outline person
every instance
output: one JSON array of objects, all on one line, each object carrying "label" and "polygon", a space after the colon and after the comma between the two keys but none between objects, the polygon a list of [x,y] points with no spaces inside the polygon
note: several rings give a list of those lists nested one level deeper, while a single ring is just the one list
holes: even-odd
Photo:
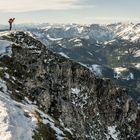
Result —
[{"label": "person", "polygon": [[11,32],[13,21],[14,23],[15,18],[10,18],[8,22],[9,22],[9,27],[10,25],[9,29]]}]

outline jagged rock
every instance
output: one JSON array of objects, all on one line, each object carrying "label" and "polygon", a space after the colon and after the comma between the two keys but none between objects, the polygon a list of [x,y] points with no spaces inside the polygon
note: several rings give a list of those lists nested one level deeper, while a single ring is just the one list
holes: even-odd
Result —
[{"label": "jagged rock", "polygon": [[[5,39],[14,42],[12,46],[12,57],[7,57],[5,56],[0,59],[2,65],[7,67],[11,69],[11,72],[17,79],[19,86],[15,87],[8,87],[11,88],[17,88],[22,94],[17,97],[21,99],[23,98],[20,96],[25,96],[37,104],[45,113],[50,115],[56,120],[56,124],[65,134],[65,140],[66,139],[89,140],[136,140],[140,139],[140,110],[130,97],[127,95],[127,91],[117,86],[111,81],[108,79],[102,79],[95,76],[90,70],[83,66],[73,61],[59,55],[49,50],[39,41],[33,38],[26,33],[22,32],[13,33],[7,37],[3,35],[3,39]],[[44,138],[44,140],[50,140],[50,138],[55,139],[55,133],[53,132],[50,134],[54,136]],[[66,130],[64,128],[68,129],[72,132],[65,133]],[[46,127],[46,133],[51,129]]]}]

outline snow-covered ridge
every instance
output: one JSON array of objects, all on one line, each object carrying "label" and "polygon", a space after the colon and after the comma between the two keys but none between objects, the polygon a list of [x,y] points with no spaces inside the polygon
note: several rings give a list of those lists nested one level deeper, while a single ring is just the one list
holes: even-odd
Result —
[{"label": "snow-covered ridge", "polygon": [[[0,90],[1,88],[0,95],[0,138],[2,138],[2,140],[32,140],[33,132],[34,129],[35,131],[36,123],[36,119],[32,114],[32,109],[27,106],[29,105],[24,105],[21,103],[19,103],[10,98],[6,84],[7,83],[0,79]],[[30,113],[30,117],[26,117],[24,114],[26,113],[24,112],[28,112],[29,115]]]},{"label": "snow-covered ridge", "polygon": [[12,53],[11,46],[11,42],[4,40],[0,40],[0,57],[5,56],[3,55],[8,55],[10,58]]},{"label": "snow-covered ridge", "polygon": [[[37,111],[39,113],[42,120],[42,123],[45,124],[50,125],[50,127],[54,130],[56,134],[55,134],[58,140],[62,140],[65,135],[58,127],[56,127],[54,123],[55,123],[51,118],[51,117],[39,110],[37,106],[32,103],[29,99],[25,97],[25,102],[23,103],[18,102],[14,100],[9,96],[9,92],[7,86],[6,87],[6,82],[0,79],[0,90],[1,88],[0,95],[0,138],[2,138],[2,140],[33,140],[34,132],[37,129],[38,119],[35,114],[36,114]],[[27,116],[24,114],[28,114]]]}]

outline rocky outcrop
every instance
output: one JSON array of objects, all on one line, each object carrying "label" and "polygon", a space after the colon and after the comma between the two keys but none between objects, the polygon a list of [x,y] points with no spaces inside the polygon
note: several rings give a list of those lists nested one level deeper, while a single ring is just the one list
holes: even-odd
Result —
[{"label": "rocky outcrop", "polygon": [[[12,57],[4,56],[0,59],[1,66],[6,67],[10,69],[9,73],[15,77],[16,77],[17,81],[16,85],[12,85],[11,82],[8,87],[13,91],[11,95],[15,100],[21,101],[25,98],[22,97],[28,97],[34,104],[38,105],[43,112],[52,116],[56,123],[55,123],[64,133],[64,139],[89,140],[136,140],[140,139],[140,111],[138,107],[128,95],[126,90],[117,86],[109,79],[101,79],[97,77],[85,67],[75,62],[50,51],[40,42],[30,36],[29,33],[20,32],[16,32],[8,36],[3,36],[2,38],[13,42],[12,49]],[[44,140],[57,139],[55,136],[55,133],[50,130],[49,126],[46,126],[43,132],[45,134],[43,138]],[[14,92],[18,89],[18,93]]]}]

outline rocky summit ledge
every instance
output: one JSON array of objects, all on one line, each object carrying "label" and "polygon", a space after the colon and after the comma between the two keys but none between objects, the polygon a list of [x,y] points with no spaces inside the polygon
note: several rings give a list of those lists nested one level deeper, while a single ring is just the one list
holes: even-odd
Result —
[{"label": "rocky summit ledge", "polygon": [[[5,68],[6,73],[16,80],[6,79],[1,73],[1,78],[5,80],[8,88],[11,92],[10,95],[12,99],[23,103],[27,97],[32,104],[37,106],[44,114],[49,115],[52,119],[51,123],[47,123],[50,121],[43,121],[43,117],[38,112],[34,112],[36,117],[39,121],[33,138],[39,140],[41,139],[46,140],[60,139],[73,140],[140,140],[140,111],[138,107],[128,95],[126,90],[117,86],[110,80],[97,77],[89,70],[85,67],[75,62],[57,54],[47,49],[46,46],[36,39],[28,32],[14,32],[10,34],[1,36],[1,40],[5,40],[10,42],[11,50],[10,56],[5,54],[0,57],[0,67]],[[59,132],[55,130],[59,130]]]}]

